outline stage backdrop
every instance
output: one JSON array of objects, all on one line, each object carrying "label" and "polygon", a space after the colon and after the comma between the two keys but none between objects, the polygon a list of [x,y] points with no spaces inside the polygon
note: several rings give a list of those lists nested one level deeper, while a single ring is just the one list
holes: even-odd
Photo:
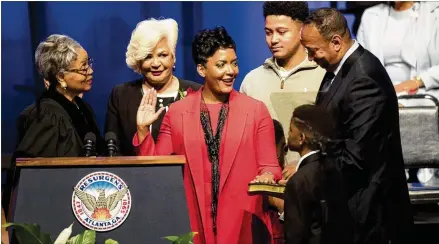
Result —
[{"label": "stage backdrop", "polygon": [[[179,38],[177,48],[176,76],[186,79],[201,82],[195,71],[191,55],[191,41],[196,32],[204,28],[210,28],[221,25],[225,27],[234,39],[237,45],[240,73],[234,88],[238,89],[245,74],[263,63],[270,53],[266,46],[262,10],[263,2],[1,2],[1,107],[1,144],[2,154],[11,153],[15,146],[16,136],[15,121],[20,112],[27,106],[33,103],[37,95],[43,88],[43,82],[34,69],[34,52],[39,42],[51,34],[66,34],[78,41],[95,61],[93,89],[83,96],[93,107],[102,130],[103,128],[108,98],[112,88],[118,84],[140,77],[127,67],[124,54],[132,32],[138,22],[152,17],[157,18],[163,17],[175,19],[179,25]],[[323,2],[308,2],[311,9],[332,6],[329,1]],[[342,9],[345,2],[339,2],[334,5]],[[353,20],[352,16],[347,16],[351,24]]]}]

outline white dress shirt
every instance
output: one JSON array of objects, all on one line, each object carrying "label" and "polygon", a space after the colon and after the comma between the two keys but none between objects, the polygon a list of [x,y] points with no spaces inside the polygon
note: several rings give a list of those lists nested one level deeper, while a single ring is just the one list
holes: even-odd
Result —
[{"label": "white dress shirt", "polygon": [[334,77],[331,82],[331,85],[338,73],[341,69],[346,60],[350,57],[359,46],[359,43],[355,40],[354,39],[354,43],[348,50],[345,54],[340,62],[334,72],[333,72],[335,76]]},{"label": "white dress shirt", "polygon": [[345,54],[335,70],[334,71],[334,76],[329,84],[324,86],[322,90],[322,92],[327,92],[332,84],[335,78],[345,62],[354,51],[359,47],[359,43],[355,40],[354,39],[354,43],[348,50]]},{"label": "white dress shirt", "polygon": [[320,150],[314,150],[316,151],[312,151],[306,154],[300,158],[296,167],[296,171],[298,171],[299,168],[304,159],[308,157],[313,154],[320,152]]}]

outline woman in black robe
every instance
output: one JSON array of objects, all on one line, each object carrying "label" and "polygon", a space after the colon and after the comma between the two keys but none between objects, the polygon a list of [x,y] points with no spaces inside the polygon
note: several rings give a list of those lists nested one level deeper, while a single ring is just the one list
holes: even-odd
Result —
[{"label": "woman in black robe", "polygon": [[52,35],[39,44],[35,54],[36,64],[39,72],[49,84],[48,88],[43,93],[36,103],[31,105],[24,110],[17,119],[18,141],[14,157],[76,157],[84,155],[84,136],[91,131],[96,137],[96,155],[102,155],[105,145],[98,128],[93,111],[89,104],[82,100],[82,93],[87,92],[92,88],[92,61],[79,43],[65,35]]}]

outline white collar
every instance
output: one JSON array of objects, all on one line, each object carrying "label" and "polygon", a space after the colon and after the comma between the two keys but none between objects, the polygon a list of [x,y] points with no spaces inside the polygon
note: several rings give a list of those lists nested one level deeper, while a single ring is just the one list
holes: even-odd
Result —
[{"label": "white collar", "polygon": [[320,152],[320,150],[314,150],[316,151],[312,151],[306,154],[300,158],[296,167],[296,171],[298,170],[303,160],[313,154]]},{"label": "white collar", "polygon": [[333,72],[335,76],[337,75],[344,63],[352,54],[359,46],[359,43],[355,40],[354,39],[354,43],[348,50],[345,54],[340,62],[334,72]]}]

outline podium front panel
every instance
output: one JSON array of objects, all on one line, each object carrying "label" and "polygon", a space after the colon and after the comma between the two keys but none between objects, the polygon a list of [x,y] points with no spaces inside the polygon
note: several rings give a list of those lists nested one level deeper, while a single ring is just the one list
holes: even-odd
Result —
[{"label": "podium front panel", "polygon": [[190,227],[185,193],[184,189],[181,165],[158,165],[139,167],[135,166],[127,167],[84,167],[80,166],[65,168],[21,168],[20,177],[16,194],[16,202],[13,221],[17,223],[36,223],[40,225],[42,231],[50,233],[53,239],[65,228],[74,222],[72,235],[82,233],[85,229],[72,212],[72,195],[75,187],[86,175],[100,171],[104,171],[117,175],[128,185],[131,201],[131,209],[125,221],[116,229],[104,232],[97,232],[97,243],[102,243],[109,238],[113,239],[122,244],[169,243],[161,237],[184,234],[190,231]]}]

